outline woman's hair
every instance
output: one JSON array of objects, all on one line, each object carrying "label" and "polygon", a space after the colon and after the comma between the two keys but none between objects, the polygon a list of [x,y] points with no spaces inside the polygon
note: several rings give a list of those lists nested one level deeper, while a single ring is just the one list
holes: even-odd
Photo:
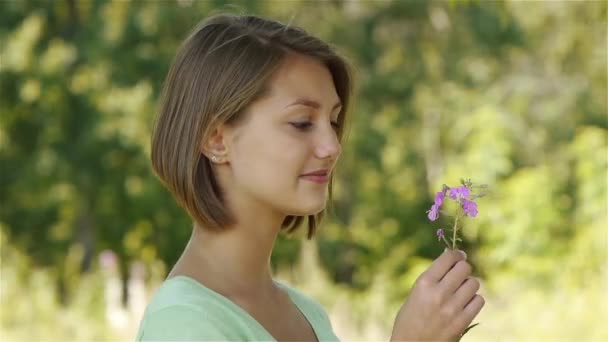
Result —
[{"label": "woman's hair", "polygon": [[[337,134],[341,144],[352,87],[350,68],[345,59],[337,54],[328,44],[310,35],[300,28],[275,21],[254,16],[221,14],[205,19],[183,43],[175,57],[164,84],[159,111],[152,136],[151,157],[154,170],[162,182],[172,193],[178,202],[200,226],[218,231],[236,222],[224,204],[221,191],[215,178],[210,161],[201,152],[201,145],[219,124],[235,124],[241,121],[249,105],[268,94],[271,77],[289,53],[295,53],[316,58],[328,68],[332,76],[336,91],[342,103]],[[281,228],[291,232],[298,228],[304,220],[304,216],[287,216]],[[325,210],[317,214],[308,216],[308,239],[312,238]],[[329,202],[332,198],[333,175],[329,182]]]}]

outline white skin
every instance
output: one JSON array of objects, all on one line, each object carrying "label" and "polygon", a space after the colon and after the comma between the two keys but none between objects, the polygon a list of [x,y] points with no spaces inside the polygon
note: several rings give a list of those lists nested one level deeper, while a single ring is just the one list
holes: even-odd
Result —
[{"label": "white skin", "polygon": [[[249,107],[244,121],[235,126],[223,125],[217,128],[207,141],[202,142],[201,151],[208,157],[215,156],[214,169],[218,182],[224,193],[227,206],[237,222],[219,234],[195,225],[189,243],[168,277],[186,275],[239,304],[277,338],[293,339],[290,329],[309,339],[301,319],[286,319],[298,316],[287,296],[274,284],[270,264],[272,249],[282,223],[287,215],[305,216],[317,213],[325,208],[328,192],[328,183],[321,184],[302,178],[303,174],[321,169],[332,170],[342,149],[333,126],[341,109],[330,71],[316,59],[291,53],[272,79],[270,95],[254,103]],[[452,339],[462,332],[483,306],[483,299],[473,299],[480,284],[473,278],[463,284],[470,274],[470,267],[459,253],[448,252],[439,257],[419,279],[396,318],[392,339],[410,339],[427,340]],[[294,103],[302,99],[319,103],[317,107]],[[277,308],[274,313],[267,310]]]}]

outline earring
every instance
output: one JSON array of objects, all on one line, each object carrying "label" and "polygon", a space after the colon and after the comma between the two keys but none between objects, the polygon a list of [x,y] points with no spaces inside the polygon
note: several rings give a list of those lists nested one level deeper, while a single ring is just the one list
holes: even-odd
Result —
[{"label": "earring", "polygon": [[218,160],[218,159],[214,154],[211,158],[211,159],[213,162],[217,162]]}]

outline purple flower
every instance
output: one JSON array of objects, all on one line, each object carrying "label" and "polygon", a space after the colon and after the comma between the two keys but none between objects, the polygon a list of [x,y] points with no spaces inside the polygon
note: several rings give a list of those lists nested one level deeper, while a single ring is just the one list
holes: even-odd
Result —
[{"label": "purple flower", "polygon": [[439,241],[444,237],[444,230],[441,228],[439,228],[436,233],[438,238],[438,242]]},{"label": "purple flower", "polygon": [[457,200],[458,194],[458,188],[451,188],[449,191],[449,196],[450,198],[455,200],[456,198]]},{"label": "purple flower", "polygon": [[466,215],[470,216],[471,217],[475,217],[478,213],[477,204],[473,201],[468,200],[466,199],[462,199],[462,207]]},{"label": "purple flower", "polygon": [[465,186],[463,186],[459,188],[459,192],[462,198],[468,198],[470,194],[470,189]]},{"label": "purple flower", "polygon": [[451,188],[450,190],[449,197],[454,200],[458,199],[458,200],[466,198],[470,195],[470,191],[466,186],[462,186],[462,187],[455,188]]},{"label": "purple flower", "polygon": [[438,213],[439,207],[435,204],[434,203],[429,211],[427,211],[428,215],[428,217],[431,221],[435,221],[438,217],[439,215],[439,211]]},{"label": "purple flower", "polygon": [[441,207],[441,206],[443,202],[444,196],[445,198],[445,193],[441,192],[437,192],[436,194],[434,203],[437,207]]},{"label": "purple flower", "polygon": [[434,203],[429,211],[427,211],[428,215],[428,217],[431,221],[435,221],[439,216],[439,210],[443,202],[445,196],[445,192],[437,192],[435,198]]}]

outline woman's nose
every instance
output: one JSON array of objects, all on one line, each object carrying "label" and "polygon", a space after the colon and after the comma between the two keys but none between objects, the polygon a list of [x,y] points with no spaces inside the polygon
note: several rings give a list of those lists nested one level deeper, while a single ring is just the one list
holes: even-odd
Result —
[{"label": "woman's nose", "polygon": [[341,152],[341,145],[338,139],[336,131],[330,126],[329,133],[326,129],[322,134],[322,137],[319,139],[315,149],[315,155],[320,159],[326,159],[330,158],[336,160],[339,156]]}]

